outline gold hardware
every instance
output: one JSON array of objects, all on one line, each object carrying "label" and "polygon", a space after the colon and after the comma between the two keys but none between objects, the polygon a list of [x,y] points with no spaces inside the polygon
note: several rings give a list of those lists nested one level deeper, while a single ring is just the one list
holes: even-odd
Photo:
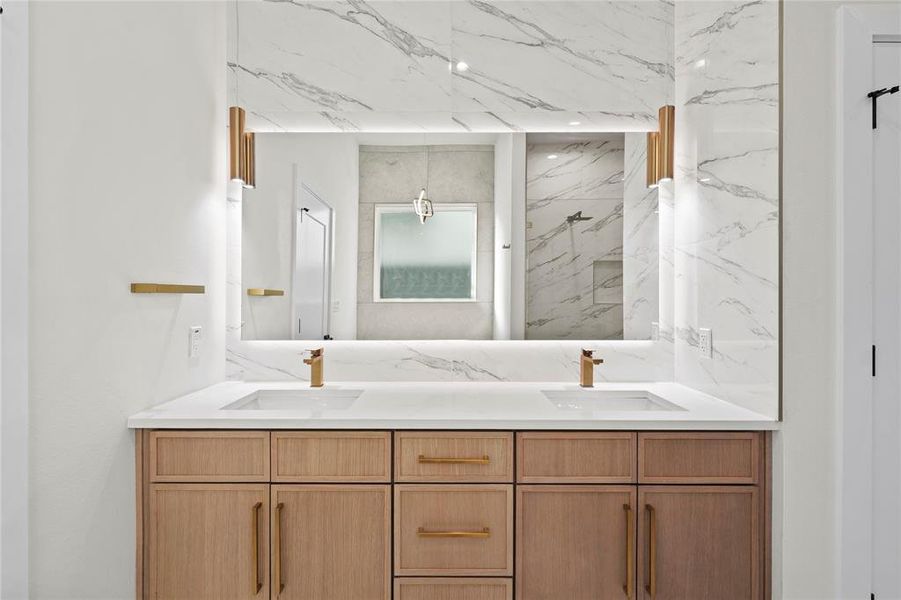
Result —
[{"label": "gold hardware", "polygon": [[260,582],[259,545],[259,513],[262,506],[262,502],[257,502],[254,506],[252,511],[253,521],[253,564],[254,574],[253,578],[254,584],[254,595],[258,594],[262,588],[262,583]]},{"label": "gold hardware", "polygon": [[490,529],[486,527],[476,531],[428,531],[421,527],[417,531],[417,535],[421,537],[432,538],[486,538],[490,537]]},{"label": "gold hardware", "polygon": [[659,178],[658,175],[658,156],[659,132],[648,132],[647,137],[647,164],[646,185],[648,188],[657,187]]},{"label": "gold hardware", "polygon": [[634,533],[633,528],[634,522],[632,516],[632,509],[630,504],[623,504],[626,522],[626,580],[623,589],[628,599],[631,600],[633,596],[633,588],[635,575],[634,570]]},{"label": "gold hardware", "polygon": [[656,577],[657,566],[656,563],[657,543],[656,520],[656,512],[653,506],[647,504],[645,508],[648,513],[649,519],[648,550],[648,583],[645,588],[652,600],[656,597],[657,584]]},{"label": "gold hardware", "polygon": [[245,113],[244,109],[236,106],[229,107],[229,179],[244,182],[243,161],[243,140],[245,121]]},{"label": "gold hardware", "polygon": [[283,575],[281,547],[281,523],[282,511],[284,504],[280,502],[276,506],[276,513],[274,522],[275,528],[275,555],[274,559],[276,572],[275,575],[275,580],[278,586],[277,597],[284,590],[285,586],[283,579]]},{"label": "gold hardware", "polygon": [[256,296],[260,297],[265,296],[284,296],[285,293],[284,290],[276,289],[252,288],[247,288],[247,296]]},{"label": "gold hardware", "polygon": [[158,283],[132,283],[130,287],[131,293],[150,294],[205,294],[205,286],[201,285],[160,284]]},{"label": "gold hardware", "polygon": [[487,454],[480,457],[465,458],[443,457],[429,457],[422,455],[418,455],[418,463],[458,464],[490,464],[490,458]]},{"label": "gold hardware", "polygon": [[603,359],[597,359],[593,358],[593,350],[582,349],[580,359],[580,386],[588,388],[593,387],[594,371],[594,366],[604,363]]},{"label": "gold hardware", "polygon": [[303,359],[303,362],[311,367],[310,387],[323,387],[324,383],[323,378],[323,356],[324,348],[319,348],[305,351],[310,353],[310,357]]},{"label": "gold hardware", "polygon": [[255,134],[252,132],[245,132],[242,137],[242,161],[243,187],[251,189],[255,187]]},{"label": "gold hardware", "polygon": [[657,180],[659,181],[672,179],[674,175],[674,138],[675,116],[675,107],[671,105],[665,105],[659,109],[658,113],[659,125],[659,132],[657,158]]}]

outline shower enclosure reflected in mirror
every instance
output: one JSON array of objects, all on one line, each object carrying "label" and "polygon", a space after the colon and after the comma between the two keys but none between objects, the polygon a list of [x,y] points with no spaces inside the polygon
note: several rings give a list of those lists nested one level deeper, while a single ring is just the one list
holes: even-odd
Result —
[{"label": "shower enclosure reflected in mirror", "polygon": [[612,133],[446,134],[262,133],[256,135],[257,188],[243,191],[242,274],[244,287],[284,291],[284,295],[244,295],[242,339],[519,339],[548,340],[649,339],[658,315],[659,244],[656,189],[646,187],[646,133]]}]

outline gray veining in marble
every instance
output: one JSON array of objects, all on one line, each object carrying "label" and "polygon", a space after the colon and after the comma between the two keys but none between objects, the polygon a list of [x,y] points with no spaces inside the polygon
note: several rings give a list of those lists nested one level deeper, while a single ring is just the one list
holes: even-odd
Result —
[{"label": "gray veining in marble", "polygon": [[[454,0],[340,0],[330,1],[266,0],[257,2],[237,2],[229,17],[228,71],[230,95],[248,110],[248,127],[258,131],[547,131],[564,129],[573,120],[595,130],[644,130],[653,127],[657,107],[671,100],[673,91],[673,3],[667,0],[625,1],[601,0],[520,1]],[[456,67],[461,60],[469,66],[465,71]]]}]

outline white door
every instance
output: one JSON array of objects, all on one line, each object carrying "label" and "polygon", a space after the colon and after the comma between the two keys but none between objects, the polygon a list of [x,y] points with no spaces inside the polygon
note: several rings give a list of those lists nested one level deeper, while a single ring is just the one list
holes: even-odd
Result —
[{"label": "white door", "polygon": [[328,336],[328,312],[330,292],[331,236],[332,209],[309,189],[301,184],[298,191],[297,206],[295,213],[295,250],[292,298],[293,306],[293,338],[305,340],[321,340]]},{"label": "white door", "polygon": [[[901,231],[901,94],[881,96],[878,101],[878,127],[874,132],[874,253],[874,342],[876,349],[873,408],[873,590],[878,600],[901,599],[901,462],[901,243],[898,236]],[[874,90],[901,84],[901,36],[894,42],[874,43]]]}]

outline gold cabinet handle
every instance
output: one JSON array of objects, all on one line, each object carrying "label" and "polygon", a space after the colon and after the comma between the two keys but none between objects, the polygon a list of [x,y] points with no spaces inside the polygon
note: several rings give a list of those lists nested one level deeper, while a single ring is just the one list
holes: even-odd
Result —
[{"label": "gold cabinet handle", "polygon": [[417,535],[420,537],[431,538],[486,538],[490,537],[490,530],[487,526],[480,530],[472,531],[431,531],[420,527],[417,531]]},{"label": "gold cabinet handle", "polygon": [[657,567],[657,530],[656,511],[652,505],[647,504],[645,508],[648,514],[649,523],[648,534],[648,582],[646,586],[646,590],[652,600],[656,597],[657,585],[656,575]]},{"label": "gold cabinet handle", "polygon": [[632,517],[633,513],[632,508],[630,504],[623,504],[626,522],[626,581],[623,588],[627,598],[631,600],[633,596],[633,588],[635,575],[634,570],[634,522]]},{"label": "gold cabinet handle", "polygon": [[257,502],[254,506],[252,512],[252,517],[253,521],[252,528],[252,540],[253,548],[252,552],[254,595],[258,594],[262,588],[262,584],[260,580],[260,569],[259,532],[260,510],[262,506],[262,502]]},{"label": "gold cabinet handle", "polygon": [[468,458],[464,457],[428,457],[424,455],[418,455],[418,462],[423,464],[428,463],[455,464],[490,464],[490,458],[487,454],[480,457],[472,457]]},{"label": "gold cabinet handle", "polygon": [[275,529],[275,570],[276,568],[275,578],[278,588],[276,595],[277,597],[284,590],[285,586],[283,575],[281,547],[281,520],[284,504],[280,502],[276,504],[276,513],[274,521]]}]

